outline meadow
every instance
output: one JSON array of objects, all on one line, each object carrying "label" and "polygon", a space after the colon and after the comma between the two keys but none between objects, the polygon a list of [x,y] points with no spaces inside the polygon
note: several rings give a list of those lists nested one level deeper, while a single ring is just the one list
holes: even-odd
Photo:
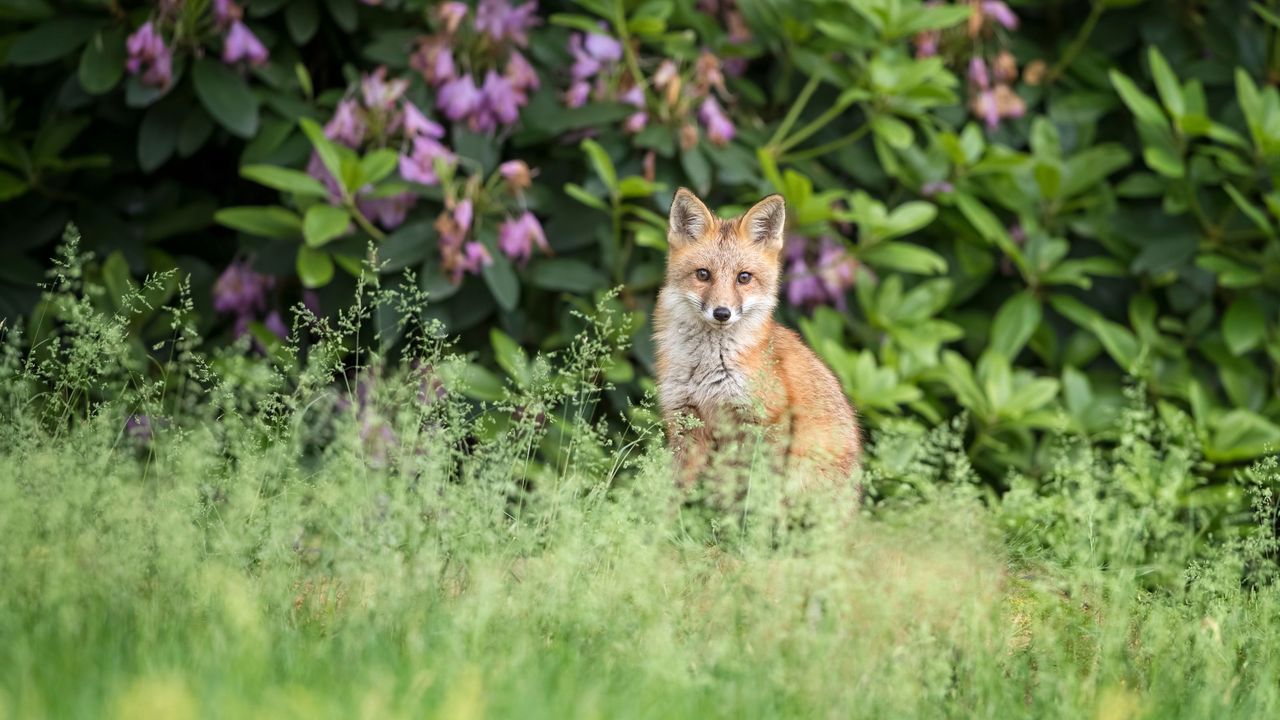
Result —
[{"label": "meadow", "polygon": [[[548,717],[1270,717],[1280,711],[1280,640],[1275,491],[1280,465],[1269,456],[1226,477],[1203,461],[1189,424],[1152,408],[1139,383],[1131,381],[1114,439],[1104,442],[1066,433],[1052,436],[1039,477],[1009,473],[998,493],[970,465],[964,414],[923,432],[877,429],[861,477],[868,497],[850,521],[848,494],[783,505],[777,479],[748,471],[741,501],[677,492],[655,418],[642,400],[621,416],[607,407],[608,365],[625,336],[605,303],[583,316],[585,331],[563,351],[507,358],[517,372],[494,400],[477,400],[474,385],[493,382],[457,356],[447,334],[423,313],[406,313],[403,356],[388,357],[368,333],[381,308],[415,306],[422,299],[363,283],[351,309],[324,320],[297,306],[294,340],[265,348],[266,362],[246,358],[250,335],[230,347],[204,348],[183,289],[161,314],[170,338],[145,349],[125,341],[158,278],[131,287],[118,309],[103,310],[103,289],[84,279],[85,258],[74,242],[64,247],[46,291],[49,330],[37,338],[6,326],[0,366],[0,717]],[[1197,506],[1186,499],[1210,483],[1239,501]]]}]

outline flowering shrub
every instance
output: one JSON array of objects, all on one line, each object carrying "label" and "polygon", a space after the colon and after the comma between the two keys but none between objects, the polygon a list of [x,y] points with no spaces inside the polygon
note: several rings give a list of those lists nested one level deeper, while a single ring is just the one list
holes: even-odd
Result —
[{"label": "flowering shrub", "polygon": [[[634,347],[613,357],[609,402],[620,408],[645,391],[652,355],[646,322],[664,268],[666,205],[678,185],[690,186],[727,214],[772,191],[787,198],[791,237],[783,257],[785,314],[830,363],[871,427],[914,433],[963,409],[971,458],[991,476],[1039,467],[1046,428],[1112,439],[1126,377],[1133,377],[1169,421],[1187,422],[1207,459],[1221,464],[1250,460],[1280,440],[1275,364],[1280,358],[1272,283],[1280,210],[1274,179],[1280,57],[1271,51],[1280,19],[1263,5],[1214,8],[1128,0],[1098,0],[1087,11],[1000,1],[481,0],[476,2],[316,0],[165,0],[99,8],[33,0],[3,14],[3,96],[0,100],[0,218],[7,240],[0,266],[0,318],[40,317],[42,263],[67,220],[76,221],[99,262],[91,267],[117,295],[148,273],[171,270],[191,286],[200,332],[225,341],[251,334],[244,352],[269,354],[273,339],[292,334],[290,307],[302,301],[319,312],[346,305],[372,251],[384,284],[428,293],[427,307],[385,308],[374,320],[391,344],[404,316],[421,313],[444,323],[476,357],[476,372],[517,367],[513,347],[560,348],[581,326],[575,311],[614,286],[623,289],[611,302],[634,319]],[[131,326],[140,350],[169,336],[159,313]],[[178,279],[154,286],[156,307],[173,298]]]}]

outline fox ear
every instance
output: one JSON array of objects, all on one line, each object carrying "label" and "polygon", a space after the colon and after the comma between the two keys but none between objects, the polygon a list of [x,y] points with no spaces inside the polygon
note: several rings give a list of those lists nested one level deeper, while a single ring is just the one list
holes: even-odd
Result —
[{"label": "fox ear", "polygon": [[675,195],[670,211],[669,218],[668,244],[672,248],[679,248],[698,241],[712,225],[713,216],[709,209],[690,191],[684,188],[679,188]]},{"label": "fox ear", "polygon": [[742,216],[741,228],[752,241],[759,243],[772,250],[781,250],[784,243],[785,213],[785,201],[781,195],[773,194],[759,201]]}]

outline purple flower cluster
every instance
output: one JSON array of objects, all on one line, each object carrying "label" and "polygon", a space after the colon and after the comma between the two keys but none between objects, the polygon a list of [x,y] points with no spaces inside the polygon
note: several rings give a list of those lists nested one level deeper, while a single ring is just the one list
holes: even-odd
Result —
[{"label": "purple flower cluster", "polygon": [[157,30],[153,21],[148,21],[126,39],[127,58],[126,67],[131,74],[136,75],[141,74],[141,79],[144,84],[159,88],[167,88],[172,81],[172,53]]},{"label": "purple flower cluster", "polygon": [[232,0],[214,0],[212,4],[214,17],[214,23],[217,28],[226,32],[224,40],[222,59],[224,63],[233,64],[243,61],[256,66],[261,66],[269,60],[269,54],[265,47],[243,22],[243,10]]},{"label": "purple flower cluster", "polygon": [[[217,279],[213,287],[213,305],[216,312],[235,315],[234,336],[238,338],[247,333],[250,323],[260,318],[267,329],[281,339],[288,338],[288,329],[279,311],[273,309],[268,312],[268,294],[275,286],[275,278],[253,271],[248,260],[233,260]],[[262,350],[261,346],[255,341],[255,346]]]},{"label": "purple flower cluster", "polygon": [[991,68],[981,56],[971,57],[968,74],[968,81],[970,92],[970,110],[976,116],[982,119],[988,128],[995,129],[1003,118],[1021,118],[1026,112],[1026,102],[1013,90],[1012,84],[1018,77],[1017,62],[1008,51],[1002,51],[996,58]]},{"label": "purple flower cluster", "polygon": [[[131,74],[140,75],[143,84],[163,89],[172,84],[173,54],[163,37],[159,24],[172,28],[182,24],[182,4],[178,2],[160,2],[158,12],[126,39],[126,67]],[[223,35],[222,61],[227,64],[245,63],[255,66],[263,66],[270,58],[268,50],[243,21],[243,9],[232,0],[213,0],[211,5],[213,30]]]},{"label": "purple flower cluster", "polygon": [[591,99],[604,100],[614,99],[633,106],[638,109],[624,121],[624,129],[631,133],[638,133],[646,127],[649,119],[643,87],[629,78],[629,87],[619,92],[611,88],[611,82],[624,55],[622,44],[616,39],[604,33],[605,27],[602,22],[600,33],[575,33],[569,37],[569,50],[574,60],[570,70],[572,81],[564,96],[565,104],[572,108],[581,107]]},{"label": "purple flower cluster", "polygon": [[816,252],[811,252],[809,239],[791,235],[785,249],[785,291],[788,302],[794,306],[810,310],[819,305],[831,305],[842,311],[846,308],[846,293],[855,283],[857,262],[849,256],[843,245],[826,237],[822,238]]},{"label": "purple flower cluster", "polygon": [[[529,92],[540,87],[540,80],[532,66],[518,49],[528,45],[528,31],[538,23],[536,0],[514,6],[507,0],[481,0],[469,28],[466,23],[469,13],[467,5],[460,2],[444,2],[434,10],[439,32],[421,39],[409,62],[437,92],[437,103],[444,116],[455,122],[465,121],[473,131],[486,132],[513,125],[518,119],[520,110],[527,104]],[[471,68],[471,72],[461,71],[460,65]],[[466,62],[458,63],[458,55],[464,56]]]},{"label": "purple flower cluster", "polygon": [[483,244],[475,240],[468,241],[474,218],[474,208],[471,199],[464,199],[453,204],[438,216],[435,225],[438,235],[443,270],[448,274],[454,283],[460,282],[464,274],[479,274],[483,267],[493,263],[492,258]]},{"label": "purple flower cluster", "polygon": [[[404,180],[424,185],[436,185],[439,181],[438,166],[455,164],[456,156],[440,142],[445,134],[444,128],[429,118],[404,96],[408,89],[408,81],[401,78],[388,79],[386,67],[380,67],[362,78],[358,94],[341,100],[324,129],[325,137],[355,150],[365,146],[380,147],[398,144],[405,148],[398,160],[399,174]],[[373,195],[372,188],[363,188],[357,196],[357,206],[363,214],[386,230],[400,226],[417,201],[416,193],[404,192],[388,196]],[[340,188],[316,153],[312,153],[306,171],[326,185],[334,203],[340,201]]]},{"label": "purple flower cluster", "polygon": [[500,225],[498,245],[500,250],[509,258],[523,267],[531,257],[535,245],[544,253],[550,255],[551,251],[542,226],[532,212],[526,211],[518,217],[508,219]]}]

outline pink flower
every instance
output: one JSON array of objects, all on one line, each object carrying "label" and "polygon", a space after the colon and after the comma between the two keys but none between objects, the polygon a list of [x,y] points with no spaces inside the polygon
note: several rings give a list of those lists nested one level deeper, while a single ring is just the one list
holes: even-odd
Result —
[{"label": "pink flower", "polygon": [[820,279],[810,271],[804,259],[799,259],[791,264],[788,270],[785,282],[785,289],[788,302],[793,306],[805,308],[811,308],[820,304],[825,304],[827,297],[824,287]]},{"label": "pink flower", "polygon": [[239,260],[231,262],[218,278],[213,286],[214,306],[215,311],[225,313],[234,313],[240,316],[248,316],[265,309],[268,291],[274,286],[274,279],[252,270],[247,260]]},{"label": "pink flower", "polygon": [[848,255],[844,245],[823,237],[819,253],[817,273],[828,296],[837,308],[843,311],[845,307],[845,296],[848,289],[854,285],[856,262]]},{"label": "pink flower", "polygon": [[990,88],[990,78],[987,65],[983,58],[975,56],[970,59],[968,74],[969,82],[980,89],[984,90]]},{"label": "pink flower", "polygon": [[365,107],[372,111],[390,111],[408,89],[408,81],[402,78],[386,81],[387,70],[386,66],[380,66],[373,72],[363,77],[361,84],[361,91]]},{"label": "pink flower", "polygon": [[406,101],[404,105],[403,125],[406,135],[412,138],[420,137],[443,138],[445,134],[444,128],[425,116],[413,103]]},{"label": "pink flower", "polygon": [[126,45],[128,56],[126,67],[131,74],[142,74],[142,82],[153,87],[167,88],[172,81],[172,55],[152,22],[148,21],[127,38]]},{"label": "pink flower", "polygon": [[500,174],[513,191],[519,191],[531,186],[533,174],[528,165],[522,160],[511,160],[501,164],[498,169]]},{"label": "pink flower", "polygon": [[453,211],[453,217],[458,226],[464,234],[469,231],[473,220],[473,202],[469,199],[464,199],[457,204]]},{"label": "pink flower", "polygon": [[418,48],[410,58],[410,66],[418,71],[429,84],[437,86],[456,77],[456,67],[451,49],[443,38],[436,37],[430,37],[420,42]]},{"label": "pink flower", "polygon": [[241,20],[243,16],[242,10],[236,3],[231,0],[213,0],[212,4],[215,24],[220,29],[224,29],[229,28],[232,24]]},{"label": "pink flower", "polygon": [[324,133],[326,137],[349,147],[357,147],[363,142],[366,132],[366,127],[357,102],[353,99],[346,99],[339,102],[331,119],[324,127]]},{"label": "pink flower", "polygon": [[1018,28],[1019,21],[1016,15],[1009,7],[1006,3],[999,0],[983,0],[980,7],[983,15],[993,20],[1009,30]]},{"label": "pink flower", "polygon": [[587,53],[602,62],[609,63],[621,60],[623,53],[622,44],[611,36],[601,33],[588,33],[584,41],[584,46]]},{"label": "pink flower", "polygon": [[438,91],[437,100],[440,108],[444,115],[451,120],[457,121],[472,115],[480,108],[483,96],[471,75],[463,75],[443,84]]},{"label": "pink flower", "polygon": [[734,125],[724,113],[717,101],[709,95],[700,106],[698,114],[700,119],[707,131],[708,137],[713,144],[724,145],[732,140],[736,132]]},{"label": "pink flower", "polygon": [[483,244],[474,241],[466,243],[458,270],[462,272],[478,275],[483,267],[491,265],[493,261],[491,256]]},{"label": "pink flower", "polygon": [[469,9],[466,3],[455,1],[443,2],[437,9],[437,13],[444,27],[446,33],[451,34],[455,33],[462,22],[468,13]]},{"label": "pink flower", "polygon": [[937,56],[939,50],[941,35],[939,31],[927,31],[917,34],[913,39],[916,49],[916,58],[920,59]]},{"label": "pink flower", "polygon": [[640,85],[635,85],[618,97],[619,101],[630,104],[641,110],[629,116],[624,123],[624,129],[630,133],[637,133],[644,129],[647,124],[648,116],[645,110],[645,101],[643,89]]},{"label": "pink flower", "polygon": [[263,321],[263,323],[267,330],[282,340],[287,340],[289,335],[288,327],[286,325],[279,310],[272,310]]},{"label": "pink flower", "polygon": [[537,5],[536,1],[527,2],[515,8],[506,0],[480,0],[476,13],[475,26],[477,30],[486,34],[495,41],[509,41],[520,47],[526,46],[528,41],[527,32],[540,22],[536,15]]},{"label": "pink flower", "polygon": [[435,185],[440,181],[436,169],[436,161],[441,160],[448,164],[453,164],[457,157],[447,148],[430,136],[422,135],[413,140],[412,152],[408,155],[402,155],[399,160],[399,170],[401,177],[407,181],[427,185]]},{"label": "pink flower", "polygon": [[571,69],[571,74],[574,80],[585,80],[594,76],[607,66],[620,60],[623,54],[621,43],[608,35],[593,33],[574,33],[569,40],[569,50],[574,59]]},{"label": "pink flower", "polygon": [[357,199],[357,206],[361,213],[385,229],[392,230],[403,224],[409,211],[413,208],[417,201],[417,195],[411,192],[404,192],[386,197],[361,197]]},{"label": "pink flower", "polygon": [[564,97],[566,105],[571,108],[577,108],[586,104],[589,99],[591,91],[591,85],[585,81],[575,81],[566,92]]},{"label": "pink flower", "polygon": [[269,53],[265,47],[243,22],[235,20],[224,40],[224,46],[222,59],[224,63],[233,64],[243,60],[254,66],[264,65],[269,60]]},{"label": "pink flower", "polygon": [[509,219],[500,225],[498,247],[507,257],[523,266],[530,259],[535,243],[545,254],[551,254],[542,226],[532,212],[525,211],[519,218]]},{"label": "pink flower", "polygon": [[521,53],[513,51],[509,57],[504,75],[513,88],[523,94],[530,90],[537,90],[540,86],[540,80],[535,70]]},{"label": "pink flower", "polygon": [[[493,121],[503,125],[513,125],[518,119],[523,95],[514,89],[509,81],[491,69],[486,75],[484,85],[482,89],[483,99],[483,107],[489,117],[482,121],[481,125],[491,125]],[[489,126],[478,129],[491,129]]]},{"label": "pink flower", "polygon": [[995,92],[986,88],[971,98],[970,107],[973,114],[981,118],[989,129],[994,129],[999,125],[1000,114]]}]

